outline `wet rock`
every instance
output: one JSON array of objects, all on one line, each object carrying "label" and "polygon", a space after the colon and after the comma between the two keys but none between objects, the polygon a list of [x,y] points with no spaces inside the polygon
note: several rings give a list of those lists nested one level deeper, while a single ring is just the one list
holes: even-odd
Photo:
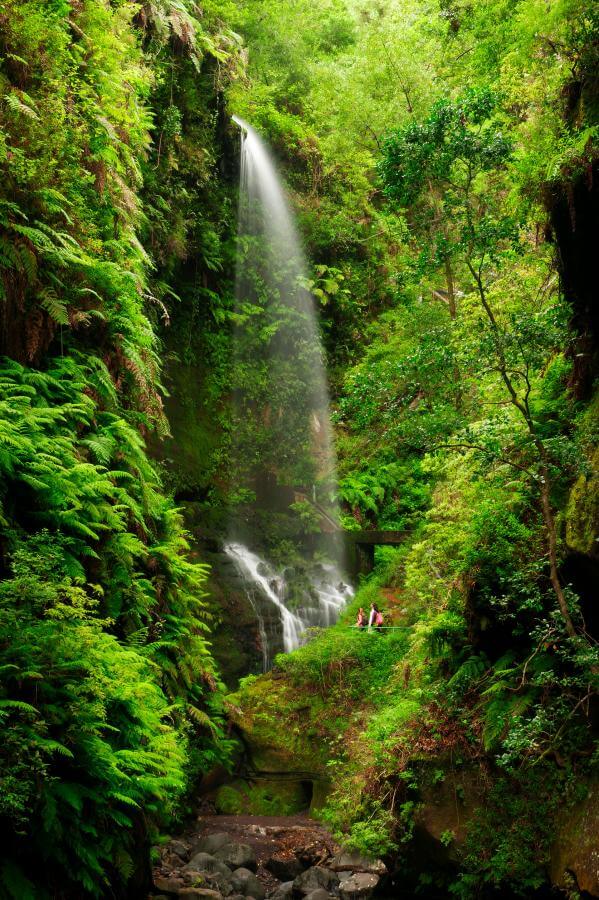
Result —
[{"label": "wet rock", "polygon": [[184,887],[178,891],[178,896],[184,898],[187,900],[222,900],[222,895],[217,891],[205,888],[191,887]]},{"label": "wet rock", "polygon": [[231,869],[221,860],[212,855],[205,852],[199,852],[194,854],[185,868],[203,873],[219,874],[227,878],[231,876]]},{"label": "wet rock", "polygon": [[195,842],[193,846],[193,853],[203,852],[213,855],[227,845],[231,843],[231,838],[229,834],[225,833],[214,833],[204,837]]},{"label": "wet rock", "polygon": [[342,900],[355,900],[355,898],[360,898],[360,900],[367,900],[372,894],[379,882],[379,878],[377,875],[368,873],[355,873],[349,878],[339,884],[339,893]]},{"label": "wet rock", "polygon": [[156,890],[169,894],[176,894],[184,885],[183,879],[172,876],[164,877],[166,876],[156,876],[154,879],[154,886]]},{"label": "wet rock", "polygon": [[240,867],[234,871],[231,877],[231,885],[234,891],[244,895],[244,897],[252,897],[256,900],[264,900],[266,893],[264,888],[253,872],[246,868]]},{"label": "wet rock", "polygon": [[328,869],[313,866],[302,873],[293,881],[293,892],[304,897],[317,890],[322,889],[328,892],[332,891],[338,884],[338,879],[337,875]]},{"label": "wet rock", "polygon": [[314,891],[307,895],[306,896],[305,900],[330,900],[331,896],[327,891],[321,888]]},{"label": "wet rock", "polygon": [[172,840],[167,846],[168,850],[184,862],[188,862],[190,855],[190,849],[188,845],[179,840]]},{"label": "wet rock", "polygon": [[182,872],[186,885],[201,886],[211,887],[207,883],[208,874],[204,873],[186,866]]},{"label": "wet rock", "polygon": [[240,868],[251,869],[254,873],[257,868],[257,861],[256,856],[253,850],[250,846],[245,844],[231,843],[216,851],[214,855],[217,859],[226,864],[229,868],[234,870]]},{"label": "wet rock", "polygon": [[228,897],[233,891],[230,881],[231,874],[230,872],[226,875],[216,872],[211,873],[194,870],[187,867],[182,871],[187,885],[215,890],[221,893],[223,896]]},{"label": "wet rock", "polygon": [[348,871],[352,873],[358,872],[375,874],[381,876],[387,874],[387,869],[384,863],[378,859],[373,860],[356,853],[342,852],[330,859],[328,864],[331,869],[336,872]]},{"label": "wet rock", "polygon": [[265,868],[272,873],[275,877],[283,882],[292,881],[303,871],[304,867],[298,859],[294,858],[286,858],[273,856],[266,861]]},{"label": "wet rock", "polygon": [[234,893],[234,889],[231,883],[231,875],[226,876],[220,873],[210,873],[206,875],[206,886],[217,890],[221,892],[223,896],[227,897]]},{"label": "wet rock", "polygon": [[268,895],[270,900],[291,900],[293,893],[293,881],[288,881],[280,885],[272,892]]}]

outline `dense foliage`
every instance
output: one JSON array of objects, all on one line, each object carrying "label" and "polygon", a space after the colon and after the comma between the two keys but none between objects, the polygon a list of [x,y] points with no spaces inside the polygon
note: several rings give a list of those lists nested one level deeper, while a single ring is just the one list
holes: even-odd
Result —
[{"label": "dense foliage", "polygon": [[[3,727],[0,880],[2,894],[17,898],[51,896],[58,890],[74,897],[143,888],[146,882],[148,830],[178,811],[189,779],[215,760],[226,758],[226,742],[219,742],[218,679],[206,641],[205,568],[186,559],[188,543],[179,512],[165,496],[145,449],[144,436],[167,431],[161,397],[159,347],[153,324],[167,285],[151,281],[152,248],[141,246],[140,235],[153,214],[139,193],[150,169],[149,147],[159,156],[167,151],[167,138],[154,140],[153,102],[179,54],[199,72],[203,53],[218,53],[215,41],[181,2],[139,8],[125,4],[47,2],[6,3],[0,14],[0,164],[2,168],[0,256],[1,332],[1,458],[0,709]],[[174,223],[163,223],[163,236],[174,233]]]},{"label": "dense foliage", "polygon": [[[262,133],[278,157],[312,267],[305,285],[318,307],[331,378],[343,519],[346,529],[394,529],[407,533],[403,547],[377,551],[377,571],[361,585],[355,606],[378,602],[399,630],[387,636],[355,634],[350,617],[279,663],[282,677],[246,681],[231,708],[257,711],[262,737],[277,746],[281,709],[292,723],[293,751],[310,764],[305,738],[319,741],[318,760],[333,780],[321,813],[349,846],[372,853],[398,854],[415,887],[475,897],[487,889],[531,891],[541,884],[556,823],[556,796],[573,803],[582,795],[595,756],[597,519],[596,321],[587,299],[594,266],[584,249],[597,175],[597,12],[588,0],[400,0],[125,1],[7,0],[0,9],[0,714],[2,725],[0,894],[12,897],[132,895],[147,889],[147,834],[186,809],[185,793],[201,771],[228,758],[230,743],[223,735],[220,682],[207,641],[215,600],[206,596],[206,566],[192,561],[178,502],[190,501],[202,532],[219,536],[232,506],[250,515],[272,559],[284,566],[320,526],[308,499],[259,514],[230,464],[241,439],[247,469],[269,469],[265,492],[282,485],[302,490],[315,478],[310,465],[285,465],[267,413],[250,420],[235,412],[230,395],[241,388],[258,407],[270,387],[262,361],[288,324],[282,306],[268,319],[260,280],[242,310],[234,304],[235,255],[262,250],[236,241],[237,112]],[[424,873],[414,852],[420,806],[446,783],[475,818],[467,839],[447,829],[438,839],[455,865]],[[303,392],[298,375],[282,366],[277,390],[292,401]],[[243,326],[247,352],[233,354],[231,336]],[[315,345],[304,354],[308,369],[319,351]]]}]

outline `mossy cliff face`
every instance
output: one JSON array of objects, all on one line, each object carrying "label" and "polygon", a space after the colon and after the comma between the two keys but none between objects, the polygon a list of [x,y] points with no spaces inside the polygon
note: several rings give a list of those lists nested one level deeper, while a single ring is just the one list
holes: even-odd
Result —
[{"label": "mossy cliff face", "polygon": [[294,773],[319,778],[326,778],[326,764],[329,757],[328,745],[332,735],[323,715],[325,704],[319,697],[309,697],[301,690],[297,690],[274,672],[261,677],[245,679],[238,693],[228,695],[227,706],[229,717],[239,732],[247,749],[251,769],[264,774]]},{"label": "mossy cliff face", "polygon": [[565,889],[570,889],[574,886],[594,897],[599,896],[599,779],[596,777],[585,785],[585,795],[571,810],[565,810],[559,820],[558,833],[551,852],[551,876],[553,883]]},{"label": "mossy cliff face", "polygon": [[565,536],[568,547],[581,553],[599,555],[596,537],[599,521],[599,449],[595,449],[590,458],[588,471],[579,476],[571,490],[565,515]]},{"label": "mossy cliff face", "polygon": [[248,598],[244,585],[230,560],[223,551],[219,542],[204,536],[206,528],[201,509],[199,515],[202,523],[198,524],[198,514],[193,504],[185,504],[186,520],[194,538],[193,551],[197,558],[208,564],[210,568],[207,584],[207,602],[212,616],[210,641],[213,654],[226,685],[231,689],[235,689],[240,679],[248,674],[261,672],[263,663],[261,640],[255,612]]},{"label": "mossy cliff face", "polygon": [[[548,757],[532,767],[505,765],[499,754],[515,713],[510,713],[511,697],[501,703],[493,697],[502,692],[493,687],[488,702],[482,693],[490,684],[484,664],[471,654],[456,678],[442,655],[440,664],[430,647],[457,639],[459,618],[444,608],[423,610],[405,589],[385,571],[368,579],[338,625],[322,633],[301,650],[277,660],[277,669],[269,675],[245,679],[236,693],[228,696],[228,713],[247,750],[246,782],[232,785],[217,798],[222,807],[243,812],[287,808],[293,812],[301,801],[301,782],[310,779],[316,786],[327,785],[310,804],[313,814],[327,822],[338,840],[349,848],[384,858],[401,872],[403,889],[429,896],[446,896],[451,888],[462,898],[480,896],[479,890],[502,890],[505,896],[528,895],[552,883],[560,888],[573,887],[595,894],[592,878],[596,868],[596,788],[589,792],[583,769],[561,767]],[[384,635],[351,629],[357,606],[368,606],[371,601],[385,606],[386,621],[398,628]],[[275,774],[297,778],[294,798],[277,789]],[[259,790],[266,785],[254,779],[257,772],[270,778],[266,799]]]}]

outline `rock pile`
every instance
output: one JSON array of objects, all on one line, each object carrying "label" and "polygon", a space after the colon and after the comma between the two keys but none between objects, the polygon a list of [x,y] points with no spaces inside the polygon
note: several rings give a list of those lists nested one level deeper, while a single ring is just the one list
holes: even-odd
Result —
[{"label": "rock pile", "polygon": [[293,856],[275,853],[261,863],[259,871],[256,853],[249,844],[234,841],[229,833],[217,832],[195,840],[173,840],[162,849],[160,866],[155,870],[153,900],[170,900],[175,897],[190,900],[267,900],[325,900],[369,900],[386,873],[385,865],[379,860],[372,861],[358,855],[342,852],[333,856],[325,843],[319,842],[296,848]]}]

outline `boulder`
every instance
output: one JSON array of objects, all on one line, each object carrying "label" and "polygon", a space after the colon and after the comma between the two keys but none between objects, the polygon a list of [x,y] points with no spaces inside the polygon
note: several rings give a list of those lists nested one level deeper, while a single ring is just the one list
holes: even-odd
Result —
[{"label": "boulder", "polygon": [[326,890],[321,888],[312,892],[306,896],[305,900],[330,900],[331,896]]},{"label": "boulder", "polygon": [[246,868],[240,867],[233,872],[231,878],[231,885],[234,891],[247,897],[252,897],[256,900],[264,900],[266,893],[264,888],[253,872]]},{"label": "boulder", "polygon": [[166,876],[156,876],[154,879],[154,888],[158,891],[168,894],[176,894],[184,885],[183,879],[172,876],[164,877]]},{"label": "boulder", "polygon": [[214,833],[203,837],[194,843],[192,853],[204,852],[213,855],[219,850],[231,843],[231,838],[229,834],[225,833]]},{"label": "boulder", "polygon": [[222,895],[217,891],[205,888],[189,887],[183,887],[178,892],[178,896],[184,898],[187,900],[222,900]]},{"label": "boulder", "polygon": [[288,881],[280,885],[268,895],[270,900],[291,900],[293,893],[293,881]]},{"label": "boulder", "polygon": [[182,875],[185,881],[185,885],[188,886],[192,885],[198,887],[212,887],[212,885],[208,884],[208,874],[191,868],[187,865],[182,871]]},{"label": "boulder", "polygon": [[226,875],[216,872],[211,873],[205,872],[201,872],[185,867],[183,874],[186,885],[213,890],[220,892],[223,896],[228,897],[233,891],[230,881],[231,873]]},{"label": "boulder", "polygon": [[328,864],[331,869],[336,872],[341,872],[348,871],[352,873],[358,872],[374,874],[381,876],[387,874],[387,869],[384,863],[378,859],[370,859],[357,853],[345,852],[341,852],[330,860]]},{"label": "boulder", "polygon": [[342,900],[355,900],[355,898],[361,898],[361,900],[367,900],[372,894],[379,882],[379,876],[369,873],[355,873],[349,878],[339,884],[339,894]]},{"label": "boulder", "polygon": [[293,882],[293,890],[295,894],[305,897],[316,890],[323,889],[329,893],[338,885],[338,879],[337,875],[328,869],[313,866],[300,874]]},{"label": "boulder", "polygon": [[252,848],[245,844],[231,843],[214,852],[214,856],[233,870],[240,868],[244,868],[249,869],[255,872],[257,868],[257,861],[256,856]]},{"label": "boulder", "polygon": [[190,849],[188,845],[179,840],[172,840],[167,844],[167,849],[178,857],[184,862],[188,862],[190,855]]},{"label": "boulder", "polygon": [[205,852],[198,852],[193,855],[190,860],[185,869],[192,870],[204,873],[219,874],[227,878],[231,875],[231,869],[222,861],[214,856]]},{"label": "boulder", "polygon": [[304,868],[299,860],[293,857],[287,858],[273,856],[269,858],[265,864],[265,868],[272,873],[275,877],[283,882],[292,881],[302,872]]},{"label": "boulder", "polygon": [[206,884],[205,886],[219,891],[223,896],[228,897],[235,892],[231,882],[231,875],[225,875],[221,873],[206,873]]}]

